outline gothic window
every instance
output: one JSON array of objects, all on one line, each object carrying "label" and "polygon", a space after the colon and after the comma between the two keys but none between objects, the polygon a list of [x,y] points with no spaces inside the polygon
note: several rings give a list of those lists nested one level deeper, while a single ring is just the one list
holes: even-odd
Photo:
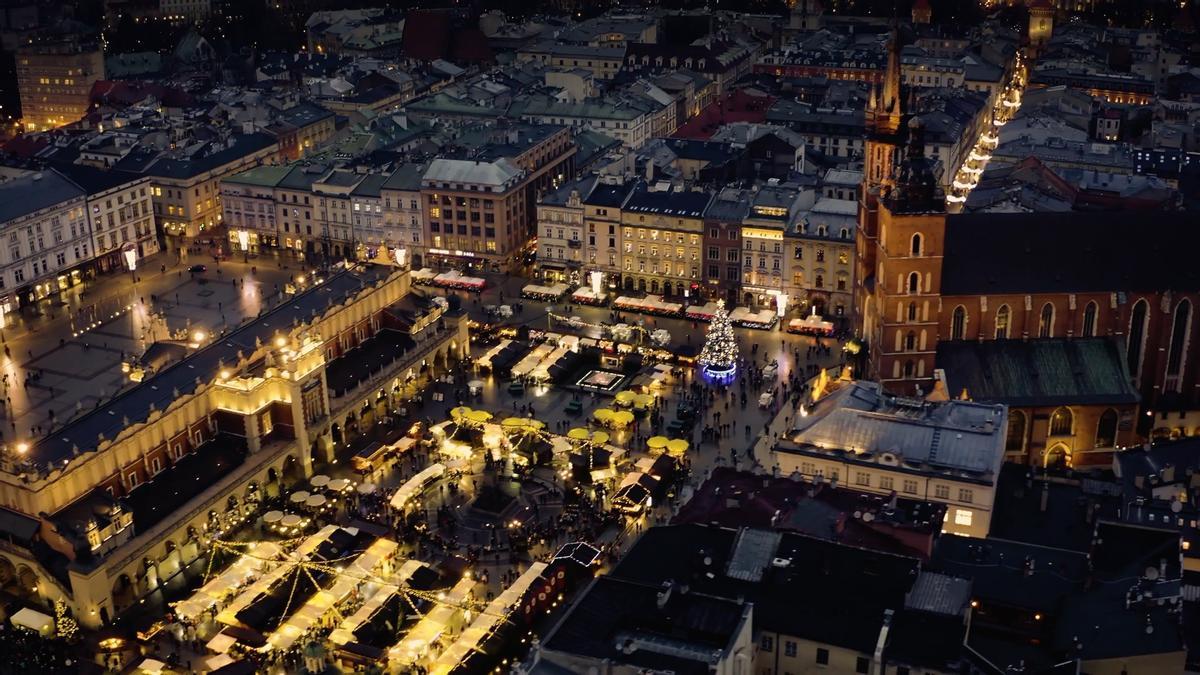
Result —
[{"label": "gothic window", "polygon": [[922,256],[922,235],[918,233],[912,236],[911,245],[911,256]]},{"label": "gothic window", "polygon": [[966,318],[966,311],[964,306],[960,305],[955,308],[953,313],[951,329],[951,339],[956,340],[960,340],[964,337]]},{"label": "gothic window", "polygon": [[1053,337],[1053,327],[1055,312],[1054,307],[1052,303],[1046,303],[1042,308],[1039,320],[1039,326],[1038,337],[1045,338]]},{"label": "gothic window", "polygon": [[1139,377],[1141,368],[1143,345],[1148,317],[1148,304],[1144,298],[1135,303],[1131,316],[1130,326],[1128,334],[1127,357],[1127,363],[1132,377]]},{"label": "gothic window", "polygon": [[1118,422],[1118,415],[1116,411],[1112,409],[1107,409],[1101,416],[1098,422],[1095,443],[1095,447],[1100,448],[1109,448],[1115,446],[1115,440]]},{"label": "gothic window", "polygon": [[995,339],[1005,339],[1009,337],[1011,315],[1011,311],[1008,305],[1002,305],[997,311],[995,318]]},{"label": "gothic window", "polygon": [[1071,435],[1073,424],[1073,415],[1069,408],[1064,407],[1060,407],[1051,415],[1049,436],[1058,436]]},{"label": "gothic window", "polygon": [[1096,335],[1097,304],[1093,300],[1085,307],[1081,332],[1082,337],[1091,337]]},{"label": "gothic window", "polygon": [[1190,316],[1191,303],[1186,299],[1180,302],[1175,311],[1170,346],[1168,354],[1167,375],[1176,376],[1181,373],[1183,364],[1186,344],[1189,338]]}]

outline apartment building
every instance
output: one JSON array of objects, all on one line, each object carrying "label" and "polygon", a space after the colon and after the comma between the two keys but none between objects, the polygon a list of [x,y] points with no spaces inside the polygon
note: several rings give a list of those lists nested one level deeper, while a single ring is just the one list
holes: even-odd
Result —
[{"label": "apartment building", "polygon": [[584,249],[584,211],[583,200],[599,180],[595,175],[580,180],[567,183],[544,197],[537,205],[537,260],[543,279],[552,282],[566,282],[574,285],[581,284]]},{"label": "apartment building", "polygon": [[[791,224],[785,236],[785,247],[790,253],[785,259],[785,290],[806,315],[814,312],[825,317],[848,318],[852,315],[854,297],[854,264],[858,203],[853,199],[842,199],[823,194]],[[846,196],[853,197],[853,188],[842,191]],[[826,185],[826,193],[836,193],[837,189]]]},{"label": "apartment building", "polygon": [[694,524],[649,527],[611,571],[592,582],[540,642],[533,655],[535,671],[601,672],[628,675],[647,671],[728,675],[780,675],[807,673],[901,675],[909,672],[939,675],[961,672],[968,668],[964,643],[971,617],[971,581],[930,571],[918,558],[873,551],[795,532]]},{"label": "apartment building", "polygon": [[210,236],[223,222],[220,189],[221,179],[252,167],[276,162],[279,157],[278,142],[270,135],[265,133],[234,134],[224,139],[163,152],[145,148],[136,149],[114,164],[114,168],[144,174],[151,178],[154,213],[159,228],[166,236],[168,249],[185,255],[188,242],[202,236]]},{"label": "apartment building", "polygon": [[585,277],[595,270],[603,274],[607,289],[617,289],[622,287],[622,207],[636,186],[635,182],[611,176],[601,177],[581,201],[584,213],[585,238],[584,243],[584,271]]},{"label": "apartment building", "polygon": [[524,183],[528,175],[509,159],[503,158],[492,161],[440,159],[432,160],[422,180],[421,200],[424,205],[429,244],[426,265],[437,267],[461,267],[491,271],[512,271],[521,265],[528,237],[529,210],[534,206],[528,202]]},{"label": "apartment building", "polygon": [[87,218],[96,272],[101,273],[128,271],[131,265],[136,269],[141,258],[158,252],[160,246],[154,222],[150,177],[111,170],[100,170],[78,164],[54,169],[85,190],[87,197]]},{"label": "apartment building", "polygon": [[737,188],[724,188],[716,194],[705,212],[705,235],[703,242],[705,252],[704,297],[725,300],[729,308],[741,303],[742,255],[742,242],[743,222],[749,214],[751,194],[745,190]]},{"label": "apartment building", "polygon": [[681,298],[688,297],[699,288],[701,281],[701,241],[704,234],[704,214],[712,197],[710,192],[686,190],[666,182],[652,185],[641,183],[631,192],[621,208],[622,288]]},{"label": "apartment building", "polygon": [[[355,430],[374,421],[395,405],[403,382],[425,366],[440,370],[466,355],[468,341],[466,317],[412,297],[408,272],[391,267],[361,266],[329,276],[321,285],[299,294],[250,323],[202,347],[179,363],[62,425],[54,434],[29,442],[25,452],[5,456],[0,464],[0,490],[6,534],[0,564],[23,570],[17,582],[22,595],[40,603],[65,602],[81,625],[97,629],[169,582],[190,565],[203,566],[213,539],[223,535],[261,499],[282,494],[311,475],[313,458],[331,461],[354,451]],[[391,346],[392,360],[368,382],[363,379],[365,351],[377,354],[379,341]],[[403,314],[403,323],[388,318]]]},{"label": "apartment building", "polygon": [[811,191],[803,191],[793,187],[767,185],[758,189],[750,196],[750,208],[744,220],[741,233],[743,260],[742,271],[742,291],[744,304],[770,308],[788,300],[784,298],[785,248],[784,236],[800,213],[805,200],[813,198]]},{"label": "apartment building", "polygon": [[384,183],[381,190],[383,195],[385,227],[389,244],[404,252],[403,256],[416,269],[423,268],[429,245],[426,233],[425,210],[422,203],[421,190],[422,179],[428,168],[428,163],[410,163],[399,166]]},{"label": "apartment building", "polygon": [[39,41],[19,47],[15,55],[17,84],[22,110],[22,121],[27,131],[37,131],[55,128],[78,121],[88,111],[90,90],[95,82],[105,78],[103,50],[94,39],[71,36],[51,40]]},{"label": "apartment building", "polygon": [[947,506],[943,532],[982,538],[989,533],[996,485],[1005,451],[1008,411],[1005,405],[949,400],[937,402],[888,394],[879,383],[846,379],[817,383],[812,400],[795,420],[793,428],[770,452],[784,475],[797,473],[808,480],[822,481],[864,492],[930,501]]},{"label": "apartment building", "polygon": [[94,254],[87,218],[87,191],[58,172],[46,170],[0,183],[0,238],[3,244],[0,254],[0,318],[4,314],[52,295],[82,282],[87,274]]}]

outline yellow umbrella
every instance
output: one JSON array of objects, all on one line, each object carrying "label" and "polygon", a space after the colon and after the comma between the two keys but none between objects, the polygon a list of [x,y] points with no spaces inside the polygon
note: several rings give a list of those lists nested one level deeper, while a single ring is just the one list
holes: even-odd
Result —
[{"label": "yellow umbrella", "polygon": [[461,418],[467,416],[472,410],[471,408],[464,406],[454,407],[450,412],[450,416],[455,419]]},{"label": "yellow umbrella", "polygon": [[615,397],[615,401],[618,405],[625,406],[632,405],[637,395],[634,392],[626,390],[618,393]]},{"label": "yellow umbrella", "polygon": [[465,415],[466,419],[476,423],[484,423],[492,419],[492,413],[482,410],[470,410]]},{"label": "yellow umbrella", "polygon": [[653,396],[649,394],[637,394],[634,400],[635,405],[639,407],[647,407],[653,404],[654,400]]},{"label": "yellow umbrella", "polygon": [[647,441],[647,447],[651,449],[662,449],[668,446],[669,440],[664,436],[651,436]]},{"label": "yellow umbrella", "polygon": [[591,441],[594,444],[598,445],[602,445],[609,440],[609,433],[602,431],[597,431],[592,434]]},{"label": "yellow umbrella", "polygon": [[509,417],[502,420],[501,425],[504,427],[524,427],[527,421],[525,418]]},{"label": "yellow umbrella", "polygon": [[609,419],[611,419],[614,414],[613,410],[606,408],[600,408],[593,411],[593,416],[598,420],[603,421]]},{"label": "yellow umbrella", "polygon": [[540,420],[534,419],[526,419],[526,426],[533,429],[542,429],[546,427],[546,423]]},{"label": "yellow umbrella", "polygon": [[634,415],[629,411],[624,410],[620,411],[616,411],[612,416],[611,421],[614,425],[623,427],[632,423],[634,419]]},{"label": "yellow umbrella", "polygon": [[689,441],[682,439],[672,439],[667,444],[667,449],[670,454],[675,455],[681,455],[685,454],[689,446]]},{"label": "yellow umbrella", "polygon": [[589,433],[587,429],[577,427],[569,430],[567,434],[568,438],[576,440],[587,440],[589,436]]}]

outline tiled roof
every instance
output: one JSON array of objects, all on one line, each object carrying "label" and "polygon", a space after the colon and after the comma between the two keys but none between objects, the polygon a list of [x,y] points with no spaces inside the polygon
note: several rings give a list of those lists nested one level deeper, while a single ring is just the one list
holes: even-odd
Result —
[{"label": "tiled roof", "polygon": [[1116,342],[1108,338],[1096,338],[1009,340],[957,340],[938,343],[937,363],[946,373],[948,391],[955,395],[965,389],[974,400],[1004,404],[1017,407],[1088,404],[1132,404],[1138,401],[1124,357]]}]

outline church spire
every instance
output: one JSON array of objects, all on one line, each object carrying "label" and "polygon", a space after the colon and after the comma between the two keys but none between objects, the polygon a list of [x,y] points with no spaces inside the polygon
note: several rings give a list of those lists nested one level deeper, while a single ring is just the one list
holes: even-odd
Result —
[{"label": "church spire", "polygon": [[890,115],[902,116],[901,67],[901,51],[899,35],[897,27],[893,23],[887,45],[887,62],[883,85],[882,106],[883,111]]}]

